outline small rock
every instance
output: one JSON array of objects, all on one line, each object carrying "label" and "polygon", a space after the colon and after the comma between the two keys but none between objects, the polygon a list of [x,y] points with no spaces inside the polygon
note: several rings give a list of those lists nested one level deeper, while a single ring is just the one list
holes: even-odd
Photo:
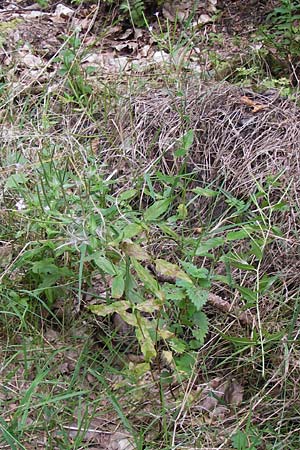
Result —
[{"label": "small rock", "polygon": [[58,4],[56,7],[54,14],[56,16],[64,16],[69,17],[73,15],[74,13],[74,12],[71,8],[67,7],[66,6],[62,4]]}]

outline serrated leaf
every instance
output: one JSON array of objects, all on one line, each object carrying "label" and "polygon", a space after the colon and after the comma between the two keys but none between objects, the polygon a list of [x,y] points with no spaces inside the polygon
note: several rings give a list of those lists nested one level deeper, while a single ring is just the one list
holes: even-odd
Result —
[{"label": "serrated leaf", "polygon": [[144,214],[144,220],[147,222],[152,221],[157,219],[167,211],[171,202],[171,198],[167,198],[162,200],[157,201],[147,209],[146,210]]},{"label": "serrated leaf", "polygon": [[209,292],[200,288],[195,286],[192,286],[185,290],[188,296],[188,297],[195,307],[196,307],[197,311],[200,311],[207,301],[208,299]]},{"label": "serrated leaf", "polygon": [[[176,285],[172,284],[173,285],[165,283],[163,287],[164,292],[167,300],[179,301],[185,299],[186,297],[185,290],[180,287]],[[188,287],[190,284],[189,282]]]},{"label": "serrated leaf", "polygon": [[193,354],[189,353],[185,353],[184,355],[175,358],[176,366],[177,370],[186,374],[191,372],[196,362],[196,358],[197,358],[195,353]]},{"label": "serrated leaf", "polygon": [[156,271],[160,274],[165,276],[170,277],[188,282],[188,283],[192,283],[192,282],[189,276],[181,269],[180,269],[178,265],[174,264],[162,259],[156,259],[155,262]]},{"label": "serrated leaf", "polygon": [[127,256],[133,257],[137,260],[144,261],[151,260],[150,256],[145,249],[140,246],[139,244],[132,242],[128,240],[124,240],[120,245],[120,247]]},{"label": "serrated leaf", "polygon": [[196,314],[193,320],[194,322],[197,326],[197,328],[192,330],[192,333],[194,337],[201,345],[204,343],[204,339],[208,332],[208,320],[206,314],[200,311],[201,312],[196,313]]},{"label": "serrated leaf", "polygon": [[181,354],[182,353],[186,350],[187,346],[187,345],[182,339],[176,338],[171,338],[169,342],[170,346],[174,352]]},{"label": "serrated leaf", "polygon": [[194,278],[199,279],[207,279],[209,276],[209,272],[206,268],[202,267],[198,267],[191,263],[187,262],[181,261],[181,263],[183,267],[188,274]]},{"label": "serrated leaf", "polygon": [[112,297],[116,299],[118,299],[122,297],[124,292],[125,287],[125,283],[123,274],[118,274],[117,276],[113,278],[111,290]]}]

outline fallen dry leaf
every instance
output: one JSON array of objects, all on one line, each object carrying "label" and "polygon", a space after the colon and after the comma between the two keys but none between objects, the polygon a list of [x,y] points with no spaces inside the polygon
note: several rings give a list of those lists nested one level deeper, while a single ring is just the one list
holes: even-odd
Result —
[{"label": "fallen dry leaf", "polygon": [[38,68],[42,66],[43,64],[43,62],[41,58],[30,53],[29,53],[23,57],[23,63],[29,68]]},{"label": "fallen dry leaf", "polygon": [[228,381],[225,388],[224,395],[224,399],[227,404],[233,406],[238,406],[242,403],[244,390],[243,386],[234,379]]},{"label": "fallen dry leaf", "polygon": [[210,396],[208,396],[202,400],[199,405],[200,408],[206,412],[208,412],[213,411],[216,407],[218,403],[218,402],[217,398]]},{"label": "fallen dry leaf", "polygon": [[264,110],[268,108],[268,105],[261,104],[256,102],[252,100],[247,96],[242,96],[241,98],[241,102],[247,106],[251,107],[252,108],[252,112],[255,113],[259,111]]},{"label": "fallen dry leaf", "polygon": [[0,248],[0,267],[4,267],[9,264],[12,259],[12,254],[13,248],[11,244],[7,244],[5,245],[1,245]]},{"label": "fallen dry leaf", "polygon": [[212,421],[213,422],[217,420],[224,420],[226,416],[228,416],[230,413],[230,409],[224,406],[219,406],[214,409],[214,410],[210,412],[210,417]]}]

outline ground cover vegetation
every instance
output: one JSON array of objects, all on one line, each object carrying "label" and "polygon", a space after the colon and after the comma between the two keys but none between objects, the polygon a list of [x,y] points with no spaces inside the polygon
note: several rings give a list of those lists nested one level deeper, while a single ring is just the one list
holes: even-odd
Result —
[{"label": "ground cover vegetation", "polygon": [[20,0],[14,3],[5,0],[0,7],[0,119],[1,123],[0,184],[0,346],[0,447],[13,449],[171,449],[299,449],[299,311],[299,263],[300,123],[299,104],[300,8],[297,0],[216,2],[81,1],[65,2]]}]

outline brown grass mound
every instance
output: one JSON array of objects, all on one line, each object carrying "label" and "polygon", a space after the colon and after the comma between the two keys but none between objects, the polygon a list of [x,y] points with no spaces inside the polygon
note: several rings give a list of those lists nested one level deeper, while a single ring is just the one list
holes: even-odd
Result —
[{"label": "brown grass mound", "polygon": [[181,162],[174,154],[181,144],[183,135],[189,130],[194,130],[194,142],[189,151],[187,163],[188,170],[194,172],[198,183],[203,186],[209,184],[223,189],[238,198],[249,198],[250,193],[257,192],[258,184],[264,183],[268,177],[280,175],[279,184],[272,189],[272,203],[283,199],[288,205],[287,210],[274,213],[272,221],[282,229],[284,237],[271,246],[267,257],[271,272],[279,272],[285,280],[299,278],[298,262],[299,248],[297,237],[299,231],[299,219],[300,170],[299,161],[300,137],[300,111],[295,102],[280,97],[277,91],[272,90],[259,94],[224,83],[218,84],[197,83],[192,82],[182,91],[176,94],[165,90],[152,90],[127,101],[115,119],[113,127],[118,129],[117,147],[122,149],[126,161],[130,161],[130,173],[144,171],[151,173],[159,169],[169,173],[176,173]]}]

